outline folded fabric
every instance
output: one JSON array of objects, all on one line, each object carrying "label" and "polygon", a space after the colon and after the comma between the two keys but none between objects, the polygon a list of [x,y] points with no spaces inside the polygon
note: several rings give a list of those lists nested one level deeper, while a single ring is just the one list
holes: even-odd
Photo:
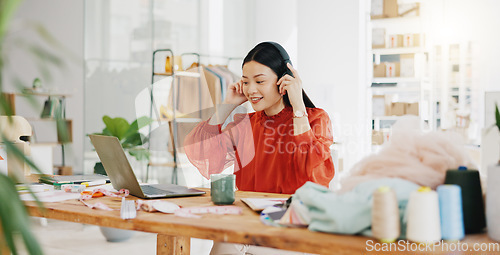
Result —
[{"label": "folded fabric", "polygon": [[350,191],[342,194],[336,193],[320,185],[310,182],[308,182],[296,191],[293,200],[298,199],[308,208],[310,219],[309,230],[315,231],[344,234],[358,234],[371,235],[371,219],[372,197],[375,190],[381,186],[387,186],[393,189],[397,196],[400,212],[400,216],[402,229],[401,233],[405,233],[406,224],[402,221],[406,208],[407,203],[411,192],[419,188],[418,184],[399,178],[382,178],[361,183]]}]

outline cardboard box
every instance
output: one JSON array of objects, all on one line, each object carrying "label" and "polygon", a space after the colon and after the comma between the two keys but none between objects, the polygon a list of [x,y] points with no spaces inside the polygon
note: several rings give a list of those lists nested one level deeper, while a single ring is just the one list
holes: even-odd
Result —
[{"label": "cardboard box", "polygon": [[386,64],[384,63],[380,63],[379,65],[375,65],[374,63],[373,70],[373,77],[385,77],[386,75]]},{"label": "cardboard box", "polygon": [[403,77],[414,77],[415,75],[415,61],[414,54],[400,54],[400,76]]},{"label": "cardboard box", "polygon": [[400,116],[401,116],[405,115],[406,111],[406,105],[408,104],[401,102],[395,102],[391,103],[391,115]]},{"label": "cardboard box", "polygon": [[398,7],[398,13],[400,17],[416,17],[420,16],[420,3],[406,3],[402,4],[399,4]]},{"label": "cardboard box", "polygon": [[380,145],[384,143],[384,135],[382,131],[372,130],[372,145]]},{"label": "cardboard box", "polygon": [[372,29],[372,47],[373,49],[380,48],[385,48],[385,29],[383,28],[374,28],[376,29]]},{"label": "cardboard box", "polygon": [[372,0],[371,3],[371,18],[374,19],[387,18],[391,18],[398,17],[399,14],[397,0]]},{"label": "cardboard box", "polygon": [[417,102],[413,103],[407,103],[406,105],[406,109],[405,111],[407,115],[414,115],[418,116],[419,114],[419,103]]},{"label": "cardboard box", "polygon": [[403,47],[419,47],[420,45],[420,34],[405,34],[404,36],[403,43]]},{"label": "cardboard box", "polygon": [[388,48],[394,48],[403,47],[404,43],[403,41],[404,37],[405,36],[398,34],[394,34],[396,35],[390,35],[387,37],[386,46]]},{"label": "cardboard box", "polygon": [[400,75],[400,63],[398,62],[388,62],[385,64],[386,68],[386,72],[385,77],[399,77]]}]

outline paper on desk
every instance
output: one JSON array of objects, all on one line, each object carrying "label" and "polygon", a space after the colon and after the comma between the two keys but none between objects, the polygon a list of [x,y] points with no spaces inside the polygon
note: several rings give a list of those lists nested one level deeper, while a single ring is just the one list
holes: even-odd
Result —
[{"label": "paper on desk", "polygon": [[282,204],[286,202],[288,198],[241,198],[241,202],[242,201],[249,206],[252,210],[257,211],[261,211],[268,207],[278,204]]},{"label": "paper on desk", "polygon": [[[80,197],[80,193],[73,193],[65,192],[61,190],[57,190],[53,191],[35,193],[39,201],[44,202],[57,202],[74,199],[79,199]],[[34,197],[29,193],[28,194],[24,194],[20,195],[20,199],[23,201],[35,201]]]}]

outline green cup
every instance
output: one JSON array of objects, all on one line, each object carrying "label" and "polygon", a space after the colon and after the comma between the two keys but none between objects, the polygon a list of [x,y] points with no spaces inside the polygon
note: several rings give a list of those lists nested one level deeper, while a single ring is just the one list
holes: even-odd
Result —
[{"label": "green cup", "polygon": [[211,198],[212,202],[216,205],[229,205],[234,203],[235,199],[235,174],[210,174],[211,184]]}]

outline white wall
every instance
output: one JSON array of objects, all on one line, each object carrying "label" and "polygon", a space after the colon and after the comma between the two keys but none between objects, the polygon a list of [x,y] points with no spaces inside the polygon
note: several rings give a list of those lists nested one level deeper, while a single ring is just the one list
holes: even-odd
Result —
[{"label": "white wall", "polygon": [[[40,45],[55,54],[65,62],[64,68],[52,68],[53,76],[51,80],[43,79],[44,87],[52,89],[59,93],[66,93],[71,95],[67,100],[66,104],[67,108],[66,117],[73,120],[73,144],[66,147],[66,165],[73,165],[75,173],[81,171],[82,161],[83,119],[83,62],[82,58],[83,46],[83,0],[72,1],[56,0],[26,0],[21,3],[10,28],[16,31],[16,35],[23,37],[24,41]],[[5,91],[13,91],[14,87],[11,78],[17,75],[26,86],[30,86],[34,78],[43,76],[30,55],[17,47],[6,52],[10,61],[9,68],[6,72],[3,82]],[[17,30],[19,24],[26,21],[33,22],[41,25],[50,32],[63,47],[52,47],[31,29],[25,29]],[[25,103],[21,106],[17,105],[19,115],[32,116],[37,117],[41,113],[40,109],[33,110]],[[54,155],[55,163],[60,163],[60,151],[56,149]]]},{"label": "white wall", "polygon": [[366,79],[366,53],[365,22],[366,14],[364,10],[365,1],[319,0],[311,1],[298,1],[298,63],[305,89],[317,107],[325,109],[330,116],[334,125],[334,133],[335,141],[341,143],[339,147],[340,153],[344,160],[344,169],[348,169],[367,152],[367,135],[369,131],[366,110],[366,91],[368,85]]}]

